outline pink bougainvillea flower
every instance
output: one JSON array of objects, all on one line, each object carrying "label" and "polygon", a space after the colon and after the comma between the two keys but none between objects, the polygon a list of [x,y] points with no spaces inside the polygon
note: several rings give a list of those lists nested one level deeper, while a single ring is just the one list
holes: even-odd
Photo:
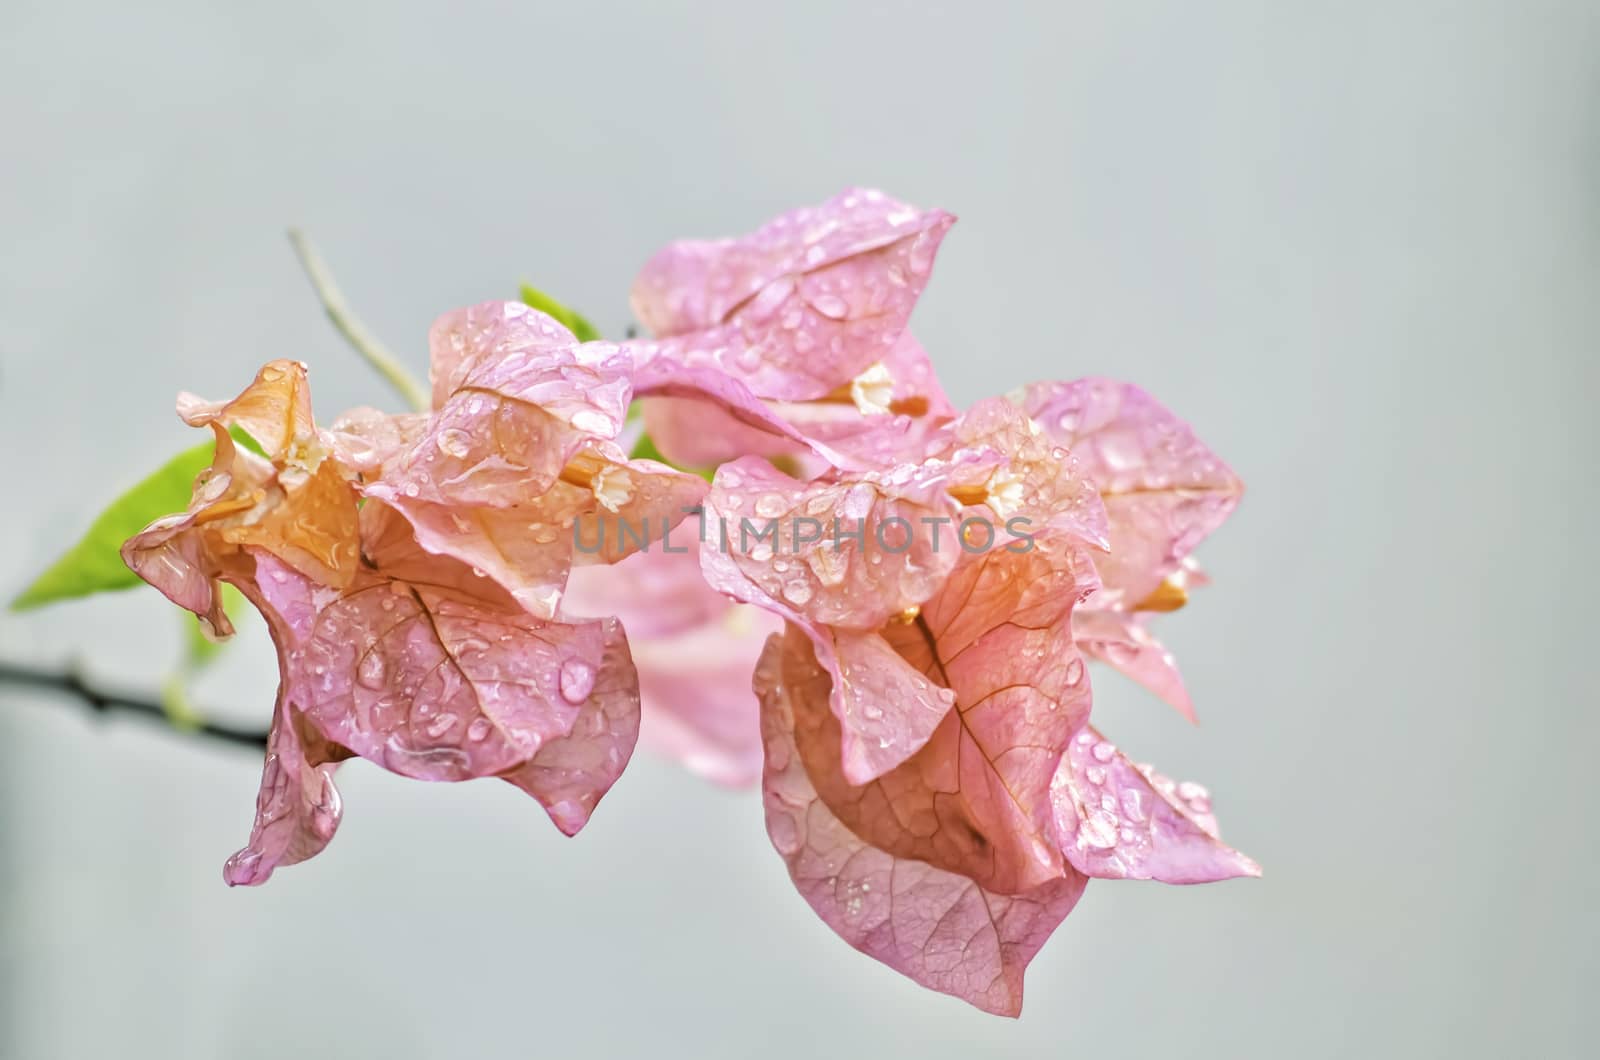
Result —
[{"label": "pink bougainvillea flower", "polygon": [[256,570],[239,584],[268,620],[280,656],[281,686],[251,841],[226,864],[225,877],[231,884],[260,884],[279,866],[315,853],[333,832],[326,820],[339,806],[323,764],[357,754],[402,775],[443,782],[498,776],[533,795],[567,835],[579,830],[628,761],[639,727],[637,682],[620,626],[613,620],[557,624],[531,617],[495,584],[456,561],[428,554],[418,546],[405,521],[375,500],[360,511],[363,566],[351,585],[337,590],[306,578],[263,551],[255,554]]},{"label": "pink bougainvillea flower", "polygon": [[1027,387],[1014,399],[1054,441],[1071,449],[1097,486],[1109,517],[1110,551],[1096,560],[1104,587],[1077,615],[1079,642],[1090,655],[1114,665],[1193,720],[1193,706],[1170,653],[1147,631],[1149,617],[1181,607],[1198,580],[1189,553],[1230,515],[1242,495],[1242,482],[1195,434],[1190,427],[1138,387],[1097,377],[1068,382],[1042,383]]},{"label": "pink bougainvillea flower", "polygon": [[[711,466],[734,457],[812,451],[839,467],[853,450],[883,446],[880,435],[908,432],[915,421],[937,422],[951,413],[922,350],[905,332],[906,322],[927,281],[937,249],[954,218],[942,211],[922,211],[870,189],[849,189],[824,203],[781,215],[748,236],[735,239],[682,241],[669,246],[649,261],[633,286],[634,311],[657,339],[626,344],[639,364],[638,393],[653,396],[644,403],[646,424],[662,453],[686,466]],[[837,442],[829,452],[816,449],[824,434],[804,430],[806,420],[828,425]]]},{"label": "pink bougainvillea flower", "polygon": [[1080,548],[1064,545],[1019,554],[1000,550],[967,559],[913,620],[884,627],[883,640],[948,707],[932,735],[908,760],[865,784],[852,784],[840,768],[840,725],[829,705],[833,678],[819,663],[811,641],[794,626],[783,639],[773,638],[758,674],[767,751],[765,790],[769,833],[802,894],[817,913],[847,941],[926,986],[957,995],[989,1011],[1014,1015],[1020,1010],[1023,968],[1083,891],[1085,880],[1059,850],[1051,785],[1071,736],[1088,720],[1089,686],[1069,632],[1071,608],[1095,584],[1092,566]]},{"label": "pink bougainvillea flower", "polygon": [[378,452],[379,470],[363,483],[362,492],[399,510],[411,523],[421,546],[486,572],[534,616],[553,617],[573,561],[612,562],[683,518],[706,491],[702,479],[651,460],[630,460],[616,443],[631,397],[631,360],[612,343],[581,343],[551,317],[519,303],[493,301],[441,316],[431,331],[434,411],[424,424],[385,428],[366,420],[350,426]]},{"label": "pink bougainvillea flower", "polygon": [[[173,599],[228,633],[216,584],[231,581],[263,612],[277,648],[281,675],[252,838],[224,871],[230,884],[260,884],[277,867],[315,855],[331,837],[341,814],[331,764],[357,754],[400,774],[433,781],[499,777],[531,793],[568,835],[579,829],[626,764],[638,731],[638,680],[616,619],[563,622],[530,612],[498,582],[459,560],[424,549],[409,520],[373,496],[357,509],[362,477],[387,471],[385,452],[439,436],[438,422],[358,412],[325,433],[313,425],[303,365],[276,361],[235,401],[211,405],[186,397],[179,404],[188,422],[212,427],[218,442],[213,467],[199,479],[189,511],[157,522],[123,546],[128,564]],[[228,429],[242,429],[263,446],[265,459],[235,447]],[[686,478],[662,467],[663,478]]]},{"label": "pink bougainvillea flower", "polygon": [[[908,547],[844,549],[779,533],[772,548],[730,535],[729,549],[701,560],[711,584],[788,619],[787,635],[770,642],[758,678],[767,748],[766,787],[769,829],[799,888],[822,918],[853,944],[921,982],[993,1011],[1016,1012],[1024,966],[1092,876],[1145,877],[1185,883],[1251,873],[1255,865],[1216,841],[1214,825],[1178,792],[1127,765],[1089,728],[1090,688],[1075,634],[1075,611],[1101,590],[1096,568],[1111,537],[1105,509],[1084,464],[1014,405],[997,399],[980,403],[935,436],[922,463],[874,473],[837,473],[806,484],[787,481],[760,461],[737,461],[718,472],[706,509],[730,526],[744,517],[855,514],[871,529],[901,514],[913,525],[948,503],[963,517],[942,554],[929,538],[907,528]],[[929,922],[930,910],[955,910],[960,926],[985,927],[980,947],[957,954]],[[1027,534],[1009,541],[994,528],[1018,519]],[[988,906],[998,919],[966,923]],[[831,586],[815,575],[843,573]],[[884,887],[875,899],[862,887]]]},{"label": "pink bougainvillea flower", "polygon": [[588,566],[574,569],[562,606],[564,615],[614,615],[623,622],[639,677],[642,713],[641,740],[715,783],[733,787],[747,786],[759,779],[762,759],[757,702],[751,688],[751,676],[767,636],[782,627],[781,620],[752,606],[736,603],[708,586],[700,573],[699,546],[687,524],[665,541],[611,566]]},{"label": "pink bougainvillea flower", "polygon": [[[950,706],[931,692],[923,678],[890,651],[880,632],[885,623],[914,610],[936,593],[964,554],[1002,547],[1024,548],[1032,535],[1059,532],[1099,546],[1106,534],[1098,496],[1065,451],[1046,440],[1019,410],[1002,400],[982,402],[937,436],[932,455],[872,472],[830,474],[809,483],[796,482],[755,457],[733,462],[718,470],[706,515],[727,540],[701,559],[709,583],[737,599],[755,604],[800,626],[812,639],[822,666],[835,676],[833,710],[841,724],[844,770],[851,781],[862,784],[899,763],[923,744]],[[967,506],[976,506],[971,519],[962,518]],[[758,536],[770,523],[771,537]]]}]

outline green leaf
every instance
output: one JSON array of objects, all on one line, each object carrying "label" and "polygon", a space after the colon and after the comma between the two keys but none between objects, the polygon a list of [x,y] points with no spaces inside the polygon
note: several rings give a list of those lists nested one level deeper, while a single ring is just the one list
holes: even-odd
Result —
[{"label": "green leaf", "polygon": [[641,434],[629,455],[629,459],[648,459],[662,463],[681,471],[688,471],[710,482],[716,470],[712,468],[689,469],[681,467],[666,458],[659,450],[648,434]]},{"label": "green leaf", "polygon": [[[123,590],[143,583],[121,560],[120,549],[123,542],[160,517],[185,510],[189,506],[195,477],[212,462],[215,444],[210,440],[179,454],[118,498],[99,515],[84,536],[11,603],[12,611],[26,610],[54,602],[106,591]],[[239,444],[259,454],[261,448],[243,432],[235,429],[233,436]]]},{"label": "green leaf", "polygon": [[527,283],[522,283],[521,288],[521,298],[524,303],[551,316],[570,330],[581,343],[601,339],[600,332],[582,315],[553,297]]}]

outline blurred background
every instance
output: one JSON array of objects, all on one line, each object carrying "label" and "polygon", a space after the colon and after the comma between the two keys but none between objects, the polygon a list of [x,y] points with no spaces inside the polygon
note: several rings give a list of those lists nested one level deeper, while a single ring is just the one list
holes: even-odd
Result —
[{"label": "blurred background", "polygon": [[[326,325],[282,235],[294,223],[316,237],[359,313],[423,372],[426,326],[440,311],[540,283],[619,335],[635,269],[669,238],[744,232],[779,211],[860,183],[960,215],[913,323],[954,397],[966,402],[1035,379],[1104,373],[1141,383],[1182,413],[1249,484],[1245,504],[1200,554],[1217,583],[1162,624],[1203,716],[1197,730],[1112,673],[1097,675],[1097,721],[1136,757],[1211,786],[1226,838],[1264,864],[1265,878],[1192,888],[1096,882],[1032,967],[1022,1020],[1000,1020],[923,990],[848,948],[808,911],[767,843],[757,794],[720,791],[643,752],[578,839],[562,839],[535,804],[505,784],[424,785],[355,761],[340,773],[347,817],[330,850],[255,890],[227,890],[220,864],[246,838],[260,769],[255,755],[15,687],[0,687],[0,1054],[7,1057],[556,1056],[1582,1056],[1595,1031],[1597,835],[1588,811],[1600,692],[1593,660],[1596,342],[1600,337],[1600,12],[1592,2],[1183,3],[651,5],[73,3],[8,0],[0,9],[0,426],[6,461],[0,592],[20,591],[120,491],[194,438],[170,411],[176,390],[231,396],[268,357],[308,360],[320,416],[392,398]],[[64,666],[75,659],[109,685],[154,691],[181,650],[180,620],[152,590],[0,617],[0,659]],[[258,621],[195,690],[217,716],[264,726],[274,693],[272,656]]]}]

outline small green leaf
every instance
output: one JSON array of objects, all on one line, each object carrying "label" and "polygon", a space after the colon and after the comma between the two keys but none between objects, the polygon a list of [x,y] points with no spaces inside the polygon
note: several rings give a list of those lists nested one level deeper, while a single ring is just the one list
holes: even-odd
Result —
[{"label": "small green leaf", "polygon": [[213,461],[213,443],[209,441],[180,453],[116,500],[95,520],[84,536],[11,603],[12,610],[25,610],[55,601],[143,584],[123,562],[119,552],[122,543],[159,517],[187,509],[196,476]]},{"label": "small green leaf", "polygon": [[681,471],[686,471],[698,475],[710,483],[716,470],[711,468],[690,469],[681,467],[666,458],[659,450],[648,434],[641,434],[629,455],[629,459],[648,459],[662,463]]},{"label": "small green leaf", "polygon": [[[187,509],[196,476],[213,461],[214,443],[208,441],[179,454],[109,505],[77,542],[10,604],[13,611],[26,610],[56,601],[85,596],[100,592],[126,589],[143,583],[120,559],[121,544],[157,518]],[[261,448],[241,430],[231,432],[238,444],[259,454]]]},{"label": "small green leaf", "polygon": [[581,314],[549,295],[524,282],[521,286],[521,298],[524,303],[551,316],[570,330],[580,342],[594,341],[601,338],[600,332]]}]

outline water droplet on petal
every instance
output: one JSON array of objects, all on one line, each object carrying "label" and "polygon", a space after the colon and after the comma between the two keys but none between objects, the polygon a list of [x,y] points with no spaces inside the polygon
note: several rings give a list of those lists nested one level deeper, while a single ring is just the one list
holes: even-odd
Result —
[{"label": "water droplet on petal", "polygon": [[456,428],[447,428],[439,433],[436,439],[436,445],[441,452],[448,456],[458,458],[464,458],[470,453],[472,445],[472,437],[466,431]]},{"label": "water droplet on petal", "polygon": [[357,682],[365,688],[377,690],[384,687],[387,671],[386,663],[382,655],[378,651],[374,650],[366,653],[362,658],[357,668]]},{"label": "water droplet on petal", "polygon": [[578,659],[569,659],[561,665],[559,676],[559,687],[561,695],[568,702],[575,705],[583,703],[592,691],[595,683],[596,673],[594,667],[588,663]]},{"label": "water droplet on petal", "polygon": [[1112,816],[1102,811],[1097,811],[1081,823],[1078,832],[1079,839],[1088,846],[1100,849],[1108,849],[1115,846],[1117,838],[1117,824]]}]

